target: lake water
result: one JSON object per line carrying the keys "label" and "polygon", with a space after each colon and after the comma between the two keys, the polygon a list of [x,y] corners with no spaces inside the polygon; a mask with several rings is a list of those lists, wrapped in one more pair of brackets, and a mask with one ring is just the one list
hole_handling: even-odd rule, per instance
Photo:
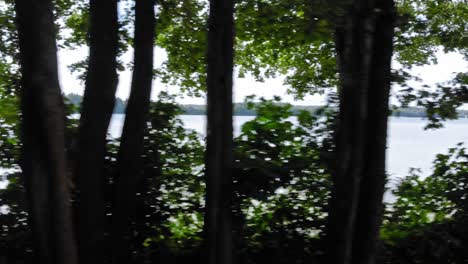
{"label": "lake water", "polygon": [[[406,176],[410,168],[420,168],[424,176],[430,173],[435,155],[439,153],[446,153],[449,147],[453,147],[460,142],[468,143],[468,118],[444,122],[444,128],[435,130],[422,130],[427,121],[417,118],[391,117],[389,120],[389,130],[387,156],[387,171],[390,175],[390,186],[394,185],[398,178]],[[195,130],[201,134],[205,134],[206,120],[206,116],[188,115],[181,115],[180,117],[186,127]],[[119,137],[122,129],[124,119],[124,115],[120,114],[114,114],[109,128],[109,133],[114,137]],[[251,116],[234,116],[234,134],[238,136],[242,124],[255,118]],[[6,182],[0,180],[0,188],[5,188]],[[295,119],[290,119],[294,122]]]}
{"label": "lake water", "polygon": [[[424,176],[430,173],[435,155],[439,153],[446,153],[449,147],[454,147],[458,142],[468,143],[468,118],[444,122],[444,128],[435,130],[425,130],[423,129],[427,121],[418,118],[390,117],[389,122],[389,129],[387,155],[387,171],[390,175],[388,187],[394,186],[398,179],[407,175],[410,168],[420,168]],[[180,117],[186,127],[195,130],[201,134],[205,134],[206,120],[206,116],[182,115]],[[119,137],[123,126],[124,119],[124,115],[120,114],[114,114],[109,128],[109,132],[112,137]],[[242,124],[255,118],[251,116],[234,116],[234,135],[238,135]],[[390,203],[394,198],[388,191],[383,199]],[[0,214],[7,211],[5,205],[0,205]],[[0,188],[6,188],[7,181],[0,181]],[[290,121],[295,122],[294,117]],[[0,167],[0,173],[4,172]]]}
{"label": "lake water", "polygon": [[[425,176],[430,173],[432,167],[432,163],[437,153],[446,153],[449,147],[453,147],[460,142],[468,143],[468,120],[467,118],[444,122],[444,128],[433,130],[424,130],[427,121],[419,118],[390,117],[389,122],[389,130],[387,156],[387,172],[391,175],[390,180],[390,184],[398,178],[407,175],[410,168],[420,168]],[[181,115],[180,117],[186,127],[195,130],[201,134],[205,134],[206,121],[206,117],[197,115]],[[109,129],[110,134],[114,137],[120,136],[121,130],[123,125],[124,115],[114,114]],[[234,116],[234,134],[238,136],[242,124],[254,118],[253,116]]]}

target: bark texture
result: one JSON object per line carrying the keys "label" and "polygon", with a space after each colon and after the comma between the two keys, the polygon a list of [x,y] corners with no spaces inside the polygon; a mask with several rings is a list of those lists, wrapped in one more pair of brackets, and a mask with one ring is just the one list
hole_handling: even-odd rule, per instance
{"label": "bark texture", "polygon": [[90,54],[79,128],[75,174],[79,191],[78,214],[78,237],[80,261],[87,264],[103,264],[102,256],[104,244],[105,206],[103,187],[104,181],[104,160],[106,140],[106,135],[115,102],[115,94],[117,83],[116,60],[118,40],[117,0],[90,0],[90,19],[89,38]]}
{"label": "bark texture", "polygon": [[335,141],[336,147],[336,163],[333,169],[333,185],[328,230],[329,242],[328,263],[341,264],[351,264],[353,240],[361,179],[366,161],[364,155],[366,141],[365,126],[368,113],[367,104],[373,38],[372,37],[373,24],[372,13],[372,5],[366,1],[356,0],[352,4],[343,29],[337,30],[336,41],[339,54],[337,57],[340,71],[341,86],[339,91],[340,107]]}
{"label": "bark texture", "polygon": [[232,177],[233,157],[232,95],[233,51],[234,30],[233,26],[234,0],[211,0],[208,25],[209,29],[208,35],[207,68],[207,112],[208,116],[207,133],[206,174],[207,190],[206,199],[205,230],[207,246],[208,264],[232,264],[232,232],[231,228],[232,212],[231,206],[232,202]]}
{"label": "bark texture", "polygon": [[136,0],[135,15],[134,60],[134,65],[130,95],[126,111],[126,114],[118,157],[114,191],[112,225],[112,233],[113,253],[114,263],[130,263],[129,236],[131,220],[135,216],[136,190],[141,180],[140,173],[141,157],[143,149],[143,140],[146,120],[149,108],[153,73],[153,45],[155,37],[155,25],[154,0]]}
{"label": "bark texture", "polygon": [[58,79],[57,64],[56,34],[52,10],[52,0],[17,0],[15,5],[20,47],[20,56],[22,79],[21,104],[22,120],[22,160],[21,164],[28,198],[30,225],[33,231],[35,251],[39,263],[60,264],[77,264],[77,255],[72,222],[69,190],[65,156],[65,121],[64,107]]}
{"label": "bark texture", "polygon": [[329,228],[329,263],[339,263],[370,264],[375,262],[383,206],[382,202],[386,180],[385,159],[388,113],[389,115],[388,102],[390,87],[391,59],[393,51],[394,13],[394,0],[377,0],[375,1],[354,1],[346,28],[337,28],[336,35],[339,68],[341,76],[339,125],[336,137],[337,161],[333,175],[334,185],[331,204]]}

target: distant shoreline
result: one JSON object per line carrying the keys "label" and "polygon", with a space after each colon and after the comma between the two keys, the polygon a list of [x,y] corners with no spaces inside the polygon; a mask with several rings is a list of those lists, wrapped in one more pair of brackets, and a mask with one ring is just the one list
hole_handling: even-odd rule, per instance
{"label": "distant shoreline", "polygon": [[[390,115],[390,117],[401,118],[416,118],[424,120],[428,119],[426,118],[428,117],[418,116],[412,116],[394,115]],[[206,116],[206,114],[194,114],[186,113],[182,113],[179,115],[188,116]],[[237,117],[248,117],[257,116],[255,115],[243,115],[235,114],[232,116]],[[463,120],[467,119],[468,121],[468,117],[459,117],[456,119],[451,119],[454,120]],[[115,112],[112,114],[117,115],[125,115],[125,113],[123,112]],[[292,116],[296,116],[298,115],[294,115]]]}
{"label": "distant shoreline", "polygon": [[[400,117],[417,118],[426,119],[427,117],[426,113],[424,108],[414,107],[410,107],[408,108],[404,108],[392,111],[391,117]],[[179,105],[182,111],[181,115],[188,115],[201,116],[206,115],[205,109],[205,105]],[[254,110],[248,109],[244,103],[235,103],[233,116],[256,116],[256,112]],[[292,115],[297,116],[299,112],[304,110],[309,112],[313,114],[315,112],[323,106],[293,106],[291,107]],[[459,117],[456,119],[468,119],[468,110],[458,110]],[[115,108],[113,114],[125,114],[125,106],[121,108]]]}
{"label": "distant shoreline", "polygon": [[[427,118],[426,112],[424,108],[418,107],[407,107],[393,110],[391,116],[398,117],[408,117]],[[184,105],[179,105],[184,115],[206,115],[206,105],[186,104],[182,104]],[[248,107],[246,103],[234,103],[234,116],[256,116],[256,112]],[[301,111],[307,111],[311,113],[315,113],[319,109],[324,106],[314,106],[292,105],[291,108],[293,115],[297,115]],[[126,101],[119,98],[116,98],[114,110],[113,114],[125,114]],[[77,106],[81,105],[82,96],[77,94],[69,94],[65,96],[69,101],[71,103]],[[457,119],[464,119],[468,118],[468,110],[458,110],[459,118]]]}
{"label": "distant shoreline", "polygon": [[[414,118],[427,119],[428,117],[424,114],[419,112],[419,111],[417,112],[395,112],[390,115],[391,117]],[[202,112],[197,112],[184,111],[179,115],[200,116],[206,116],[206,113]],[[255,112],[249,113],[236,113],[236,111],[235,110],[233,116],[257,116]],[[455,119],[468,119],[468,114],[464,114],[463,112],[459,113],[459,117]],[[125,111],[117,112],[115,110],[113,114],[125,114]],[[293,113],[292,116],[297,116],[297,112],[292,109]],[[183,106],[181,106],[182,110],[184,110]],[[423,111],[422,107],[420,111]],[[313,113],[313,110],[309,112]],[[461,110],[464,111],[468,111],[466,110]]]}

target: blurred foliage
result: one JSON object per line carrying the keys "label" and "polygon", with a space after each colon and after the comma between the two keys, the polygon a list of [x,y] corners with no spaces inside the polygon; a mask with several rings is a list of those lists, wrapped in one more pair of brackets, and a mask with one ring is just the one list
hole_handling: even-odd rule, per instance
{"label": "blurred foliage", "polygon": [[466,263],[468,259],[466,248],[468,244],[468,231],[466,224],[468,217],[468,206],[467,202],[468,188],[468,154],[462,143],[453,148],[450,148],[447,154],[438,154],[434,162],[434,171],[425,179],[414,169],[411,175],[403,179],[392,192],[396,200],[387,206],[384,223],[381,232],[381,237],[385,243],[383,258],[389,263]]}
{"label": "blurred foliage", "polygon": [[[438,83],[435,89],[426,85],[423,89],[415,89],[411,87],[406,88],[400,91],[399,97],[402,105],[406,107],[412,102],[416,102],[416,105],[426,108],[426,115],[428,118],[428,124],[426,125],[426,129],[437,128],[443,127],[442,121],[458,118],[460,111],[456,110],[464,104],[468,103],[468,72],[462,72],[455,75],[454,79],[445,83]],[[466,111],[461,113],[466,115]]]}
{"label": "blurred foliage", "polygon": [[176,115],[181,113],[172,96],[162,93],[159,101],[151,105],[150,117],[146,131],[142,173],[144,179],[142,183],[139,198],[140,208],[138,215],[137,228],[141,229],[140,241],[135,246],[140,247],[143,242],[145,247],[152,249],[153,254],[161,251],[176,252],[191,250],[195,247],[199,246],[201,241],[200,237],[204,199],[203,160],[204,147],[199,134],[194,131],[185,129],[182,122]]}
{"label": "blurred foliage", "polygon": [[[335,107],[319,109],[314,113],[294,110],[290,104],[281,104],[279,98],[268,100],[249,97],[244,105],[258,115],[251,121],[245,123],[235,141],[234,205],[236,246],[242,263],[295,263],[318,262],[322,254],[324,230],[330,186],[328,164],[333,158],[332,130]],[[182,112],[174,103],[174,98],[163,93],[159,101],[152,104],[145,137],[145,148],[141,173],[143,180],[139,188],[137,217],[133,225],[132,245],[136,260],[142,263],[169,259],[178,263],[193,261],[193,257],[200,254],[204,204],[204,144],[201,135],[185,129],[177,115]],[[250,75],[259,81],[284,75],[290,93],[297,98],[316,93],[332,93],[337,84],[337,74],[333,33],[348,1],[263,0],[240,1],[236,1],[236,70],[240,77]],[[468,182],[467,155],[462,145],[436,157],[433,174],[424,179],[415,170],[392,191],[396,201],[387,205],[381,236],[383,243],[382,263],[466,263],[468,240],[466,195]],[[421,81],[410,73],[411,67],[437,63],[435,53],[439,50],[458,52],[468,58],[467,24],[468,6],[464,1],[421,0],[411,1],[399,0],[395,42],[395,59],[402,67],[393,70],[393,82],[404,87],[400,95],[403,107],[414,103],[427,109],[430,128],[440,127],[440,121],[457,117],[456,108],[467,101],[467,72],[457,73],[453,79],[422,90],[410,86],[409,80]],[[0,181],[8,182],[6,188],[0,190],[0,254],[16,259],[27,259],[32,256],[23,186],[21,182],[19,151],[21,147],[18,122],[20,118],[18,96],[21,90],[18,47],[12,0],[5,0],[0,7],[0,167],[9,169],[0,173]],[[191,95],[202,95],[205,87],[205,62],[207,1],[199,0],[157,0],[157,37],[155,45],[165,50],[167,57],[154,74],[165,83],[176,85]],[[66,50],[86,47],[88,43],[88,1],[57,0],[55,12],[59,49]],[[132,45],[133,0],[120,0],[119,4],[120,56]],[[68,134],[67,147],[71,167],[73,163],[74,136],[78,120],[72,114],[79,110],[72,102],[66,101]],[[112,193],[112,181],[119,140],[109,138],[106,170],[108,181],[105,193],[109,200]],[[83,79],[86,71],[87,58],[82,58],[68,68]],[[120,61],[119,70],[129,66]]]}
{"label": "blurred foliage", "polygon": [[290,263],[292,256],[298,255],[302,257],[293,259],[299,263],[308,262],[320,255],[323,250],[319,242],[322,237],[327,216],[327,201],[329,196],[330,185],[326,154],[331,151],[330,144],[331,136],[329,128],[331,121],[323,116],[315,115],[303,110],[294,118],[291,104],[280,104],[280,98],[276,97],[272,100],[258,99],[249,96],[246,101],[247,106],[254,109],[257,115],[254,119],[243,124],[240,135],[235,138],[234,205],[234,228],[238,235],[240,255],[252,263],[262,263],[266,254],[280,263]]}
{"label": "blurred foliage", "polygon": [[445,53],[450,52],[456,52],[464,56],[465,60],[468,59],[468,25],[466,21],[468,14],[468,6],[465,1],[453,0],[442,1],[438,0],[421,0],[413,1],[399,0],[397,5],[400,16],[397,25],[395,44],[395,59],[401,64],[401,68],[398,72],[402,74],[395,78],[397,82],[402,88],[397,94],[403,107],[413,102],[418,106],[426,108],[428,120],[427,128],[439,128],[443,126],[442,121],[449,119],[454,119],[458,117],[456,109],[463,104],[468,102],[467,73],[461,72],[453,75],[453,79],[440,83],[428,85],[415,76],[411,76],[408,71],[414,66],[420,66],[437,63],[436,53],[441,50]]}
{"label": "blurred foliage", "polygon": [[[346,0],[322,1],[289,0],[275,1],[268,0],[250,1],[237,0],[236,4],[235,25],[235,63],[239,77],[252,76],[259,81],[280,76],[284,77],[284,84],[296,98],[303,98],[306,94],[327,93],[336,87],[338,79],[335,56],[334,33],[336,26],[340,24],[350,1]],[[396,0],[397,14],[395,34],[395,60],[399,65],[395,70],[395,83],[408,85],[408,81],[418,79],[407,72],[413,67],[437,63],[436,54],[440,49],[446,52],[457,52],[468,58],[467,20],[468,10],[465,1],[451,0],[420,0],[416,1]],[[164,50],[166,55],[161,66],[155,69],[155,75],[164,83],[175,85],[191,95],[202,95],[205,89],[206,68],[205,63],[208,1],[202,0],[161,0],[156,3],[157,14],[156,45]],[[62,21],[63,48],[74,48],[87,45],[87,1],[81,0],[69,5],[67,10],[58,21]],[[121,50],[125,51],[132,43],[131,37],[134,7],[132,1],[122,0],[119,3],[119,20],[121,24]],[[84,60],[70,66],[73,71],[81,71],[86,64]]]}
{"label": "blurred foliage", "polygon": [[174,0],[158,1],[159,9],[156,25],[156,45],[164,49],[167,55],[167,59],[163,62],[162,66],[155,70],[155,76],[161,79],[163,83],[166,83],[178,86],[183,91],[185,91],[192,95],[199,96],[205,88],[206,78],[205,60],[207,39],[207,1],[187,0],[182,1]]}
{"label": "blurred foliage", "polygon": [[460,53],[468,59],[468,42],[466,18],[468,14],[468,7],[465,1],[453,0],[419,0],[413,1],[397,0],[398,11],[401,15],[395,43],[396,59],[406,67],[414,65],[424,65],[430,63],[437,63],[435,55],[440,46],[446,52],[455,51]]}
{"label": "blurred foliage", "polygon": [[[237,225],[243,236],[239,238],[239,250],[258,258],[267,250],[274,252],[279,242],[284,245],[284,252],[278,255],[284,257],[298,250],[311,256],[317,253],[308,241],[319,241],[326,217],[325,202],[329,194],[329,183],[322,157],[322,150],[329,151],[327,140],[330,136],[325,117],[314,116],[304,110],[297,118],[298,124],[293,126],[291,105],[279,104],[279,98],[272,100],[261,99],[260,103],[247,102],[259,113],[255,119],[245,124],[240,135],[235,139],[236,151],[235,185],[236,205],[233,209],[236,213]],[[159,101],[152,104],[145,136],[145,148],[141,173],[143,180],[139,188],[137,217],[133,225],[132,246],[138,259],[157,259],[163,256],[179,257],[200,251],[204,204],[204,147],[203,138],[194,131],[186,130],[177,115],[182,111],[174,104],[174,98],[163,93]],[[15,245],[25,251],[29,233],[26,222],[26,204],[16,204],[24,199],[23,189],[20,184],[21,172],[7,173],[8,188],[0,190],[1,205],[6,209],[0,216],[2,227],[2,242],[8,252]],[[109,139],[106,161],[108,182],[105,195],[110,199],[112,191],[112,178],[118,148],[119,139]],[[70,118],[68,135],[72,136],[76,126],[76,119]],[[73,160],[73,144],[69,145],[70,159]]]}
{"label": "blurred foliage", "polygon": [[[251,1],[240,1],[236,2],[235,28],[235,54],[236,73],[241,77],[252,76],[259,81],[276,77],[284,77],[284,83],[289,92],[297,98],[302,98],[308,94],[332,94],[339,80],[335,57],[334,33],[336,26],[340,24],[349,0],[323,1],[319,0],[309,1],[302,0],[274,1],[267,0]],[[413,67],[437,63],[436,53],[441,50],[445,52],[457,52],[468,58],[467,22],[468,9],[465,1],[451,0],[420,0],[416,1],[396,0],[397,14],[394,57],[398,65],[393,71],[393,83],[403,88],[395,94],[400,98],[402,108],[414,104],[427,109],[428,128],[440,128],[442,120],[457,118],[457,107],[467,102],[466,72],[455,74],[452,80],[429,86],[410,72]],[[155,46],[164,49],[163,63],[154,70],[155,76],[164,83],[174,85],[193,96],[204,95],[206,75],[205,63],[208,2],[203,0],[161,0],[156,3],[157,25]],[[2,38],[0,45],[0,103],[8,104],[15,100],[7,97],[14,97],[20,91],[17,35],[14,20],[13,1],[7,0],[0,8],[0,31]],[[60,51],[88,47],[88,31],[89,1],[55,0],[55,15]],[[132,45],[134,2],[130,0],[119,0],[119,70],[132,69],[132,63],[125,64],[122,56]],[[88,63],[86,56],[67,66],[77,77],[84,80]]]}
{"label": "blurred foliage", "polygon": [[[332,132],[334,112],[333,108],[323,108],[312,114],[307,111],[301,111],[295,116],[291,105],[282,103],[279,98],[267,100],[250,96],[244,104],[257,113],[256,117],[243,125],[239,135],[234,140],[235,150],[233,222],[237,255],[241,263],[270,263],[272,257],[278,263],[293,263],[320,262],[324,249],[325,224],[327,219],[327,203],[330,193],[329,162],[333,160]],[[185,128],[178,116],[182,110],[174,103],[174,97],[162,93],[158,101],[152,104],[146,130],[141,183],[137,195],[137,214],[132,226],[131,244],[136,263],[160,261],[191,262],[202,253],[202,238],[204,206],[204,149],[203,136]],[[449,150],[449,154],[438,154],[434,163],[434,172],[425,179],[415,169],[392,190],[394,201],[388,204],[381,233],[383,244],[381,258],[383,263],[462,263],[468,259],[463,249],[468,241],[468,230],[464,224],[468,218],[466,200],[468,181],[468,157],[464,147],[460,145]],[[20,171],[16,169],[4,173],[1,180],[8,180],[7,188],[0,190],[0,242],[1,254],[17,259],[27,260],[31,255],[31,240],[27,222],[27,213]],[[105,193],[110,205],[112,190],[112,180],[119,143],[119,139],[109,138],[106,171],[108,182]],[[72,114],[76,107],[68,102],[68,138],[69,161],[73,160],[73,137],[78,121]],[[9,162],[14,169],[18,167],[18,159],[16,155]],[[19,142],[12,142],[13,146],[19,147]]]}
{"label": "blurred foliage", "polygon": [[8,184],[5,189],[0,189],[0,255],[13,260],[18,259],[25,259],[32,258],[32,243],[33,241],[27,221],[28,219],[25,191],[23,185],[20,172],[11,172],[7,174],[3,173],[0,177],[0,181],[8,181]]}
{"label": "blurred foliage", "polygon": [[242,77],[247,74],[254,76],[258,81],[262,81],[266,78],[273,78],[279,75],[286,76],[284,83],[290,88],[289,92],[300,98],[306,94],[323,93],[324,89],[336,86],[337,82],[337,74],[333,36],[336,18],[343,13],[342,5],[347,1],[306,1],[302,0],[286,1],[275,1],[264,0],[260,1],[238,1],[236,5],[236,64],[239,68],[239,75]]}

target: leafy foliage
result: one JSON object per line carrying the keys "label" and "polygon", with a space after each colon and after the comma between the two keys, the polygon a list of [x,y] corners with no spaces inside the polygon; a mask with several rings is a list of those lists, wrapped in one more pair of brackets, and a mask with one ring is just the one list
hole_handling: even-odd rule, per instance
{"label": "leafy foliage", "polygon": [[[322,240],[327,213],[330,182],[327,163],[333,159],[332,126],[333,109],[322,109],[325,115],[293,110],[290,104],[280,104],[279,98],[254,103],[254,98],[249,98],[245,104],[258,116],[243,126],[241,133],[235,140],[235,226],[238,255],[247,263],[263,263],[273,258],[279,263],[319,261],[323,248]],[[133,224],[132,246],[138,260],[149,262],[160,259],[190,257],[200,253],[204,203],[203,163],[204,153],[203,139],[195,131],[186,131],[177,116],[180,112],[172,97],[163,94],[160,101],[152,105],[145,137],[144,165],[140,173],[144,179],[139,187],[137,218]],[[309,93],[324,93],[337,85],[336,53],[333,36],[348,1],[260,0],[256,1],[236,1],[236,63],[240,77],[250,74],[260,81],[282,75],[291,93],[300,98]],[[386,212],[382,238],[385,243],[384,263],[462,263],[468,260],[465,251],[468,241],[466,197],[468,180],[466,150],[460,146],[450,150],[448,155],[437,155],[432,175],[424,180],[415,172],[401,182],[393,193],[396,199]],[[467,73],[458,73],[451,82],[438,84],[436,90],[414,91],[406,82],[413,77],[409,73],[410,67],[436,63],[436,50],[456,51],[468,58],[466,29],[467,5],[463,1],[418,0],[414,1],[398,1],[398,17],[395,42],[395,58],[403,68],[394,71],[394,82],[405,85],[403,106],[415,100],[418,105],[427,108],[431,127],[440,127],[439,121],[456,117],[456,108],[467,101]],[[27,258],[31,252],[27,213],[19,168],[18,95],[21,89],[13,1],[7,0],[0,5],[0,146],[0,167],[13,169],[2,173],[0,180],[8,180],[7,188],[0,190],[0,255],[8,254],[17,259]],[[192,95],[200,95],[204,92],[207,2],[200,0],[160,0],[157,7],[157,45],[167,52],[167,60],[154,72],[163,82],[176,85]],[[57,0],[55,13],[60,49],[74,49],[88,45],[88,1]],[[130,37],[133,7],[132,1],[120,1],[120,53],[125,52],[132,44]],[[105,194],[110,201],[113,174],[119,141],[110,139],[108,143],[107,168],[108,185]],[[73,159],[73,136],[77,121],[69,117],[67,145],[71,161]],[[86,58],[69,67],[84,78],[87,64]],[[67,104],[70,114],[77,108]],[[293,123],[293,114],[297,114],[297,123]]]}
{"label": "leafy foliage", "polygon": [[[327,163],[333,159],[333,150],[331,128],[333,122],[320,113],[313,115],[305,110],[293,117],[292,105],[281,104],[279,98],[268,100],[251,97],[244,103],[258,113],[254,119],[244,124],[239,136],[235,138],[235,204],[233,208],[237,250],[242,263],[264,263],[274,257],[280,263],[320,261],[324,248],[325,223],[327,218],[327,203],[330,193],[330,181]],[[145,147],[141,174],[143,178],[138,191],[137,217],[133,225],[132,247],[137,261],[189,261],[200,255],[202,244],[204,198],[203,163],[204,153],[203,138],[194,131],[186,130],[177,115],[182,111],[174,103],[174,98],[166,94],[162,94],[159,101],[152,104],[145,137]],[[466,244],[468,233],[463,223],[467,220],[466,198],[468,179],[467,154],[461,145],[449,150],[449,154],[439,154],[435,160],[433,174],[423,180],[415,171],[401,182],[393,192],[396,199],[387,209],[381,237],[385,246],[381,258],[387,263],[459,263],[457,259],[466,259],[462,249]],[[28,256],[20,253],[31,249],[23,187],[20,182],[21,171],[7,172],[8,182],[7,189],[0,189],[0,201],[3,209],[0,218],[2,224],[0,244],[14,259],[23,259]],[[106,193],[107,198],[112,192],[112,178],[119,141],[111,138],[108,144],[107,171],[109,182]],[[70,137],[77,123],[72,118],[70,126]],[[18,159],[12,159],[12,164],[17,164]],[[447,259],[455,262],[442,262]]]}
{"label": "leafy foliage", "polygon": [[162,67],[155,71],[156,76],[160,78],[165,83],[169,83],[177,86],[193,95],[200,95],[201,91],[205,90],[206,74],[205,64],[207,20],[207,1],[188,0],[184,1],[165,0],[160,2],[160,11],[157,20],[157,34],[156,45],[162,48],[166,51],[168,59],[163,63]]}
{"label": "leafy foliage", "polygon": [[[234,209],[236,217],[237,228],[240,233],[244,252],[254,264],[256,258],[268,254],[280,263],[288,263],[294,255],[302,255],[302,262],[315,258],[321,251],[316,245],[323,234],[327,213],[327,201],[330,194],[330,181],[322,153],[328,151],[327,139],[331,136],[326,132],[324,121],[306,111],[301,111],[297,117],[297,124],[293,124],[293,113],[289,104],[279,104],[280,98],[270,100],[260,99],[260,103],[254,103],[254,98],[250,97],[246,103],[257,112],[256,118],[244,124],[241,133],[235,140],[235,200],[237,204]],[[266,260],[257,258],[258,263]]]}
{"label": "leafy foliage", "polygon": [[434,172],[424,180],[414,170],[412,175],[402,180],[393,193],[397,200],[388,207],[382,231],[382,238],[386,243],[385,257],[389,263],[465,263],[468,259],[465,248],[468,244],[468,231],[465,224],[468,217],[466,198],[468,182],[468,156],[462,144],[454,148],[450,148],[447,154],[438,154],[434,163]]}
{"label": "leafy foliage", "polygon": [[429,122],[425,129],[434,128],[439,128],[443,126],[442,121],[449,119],[456,119],[459,115],[457,108],[468,102],[468,73],[460,73],[456,74],[454,79],[445,83],[438,83],[436,89],[432,91],[429,90],[430,86],[425,86],[429,89],[416,90],[412,88],[403,89],[400,98],[404,106],[407,106],[410,102],[415,101],[417,105],[425,108]]}
{"label": "leafy foliage", "polygon": [[180,119],[176,116],[181,111],[175,104],[172,97],[162,93],[159,101],[153,104],[150,111],[151,115],[146,132],[142,173],[145,179],[141,187],[139,221],[142,229],[145,246],[151,248],[157,252],[164,250],[171,252],[189,250],[200,245],[200,236],[202,221],[202,211],[204,200],[203,161],[204,148],[198,134],[194,131],[185,129]]}

